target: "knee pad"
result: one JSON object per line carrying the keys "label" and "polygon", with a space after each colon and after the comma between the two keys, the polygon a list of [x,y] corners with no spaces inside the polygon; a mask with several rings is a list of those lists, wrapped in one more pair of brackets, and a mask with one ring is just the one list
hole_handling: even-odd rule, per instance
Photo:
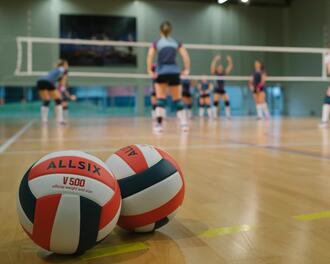
{"label": "knee pad", "polygon": [[55,104],[57,105],[61,105],[62,102],[61,99],[55,99]]}
{"label": "knee pad", "polygon": [[225,101],[225,106],[228,107],[230,106],[230,101]]}
{"label": "knee pad", "polygon": [[157,99],[157,106],[155,107],[158,107],[165,108],[166,104],[166,100],[164,99]]}
{"label": "knee pad", "polygon": [[177,111],[183,110],[184,108],[184,104],[182,100],[180,99],[175,101],[174,100],[174,104],[175,106]]}
{"label": "knee pad", "polygon": [[50,103],[50,101],[48,100],[44,101],[43,100],[43,105],[44,107],[48,107]]}
{"label": "knee pad", "polygon": [[215,107],[218,107],[219,103],[218,101],[215,101],[214,104]]}
{"label": "knee pad", "polygon": [[324,104],[328,104],[329,106],[330,102],[330,96],[326,96],[324,100]]}

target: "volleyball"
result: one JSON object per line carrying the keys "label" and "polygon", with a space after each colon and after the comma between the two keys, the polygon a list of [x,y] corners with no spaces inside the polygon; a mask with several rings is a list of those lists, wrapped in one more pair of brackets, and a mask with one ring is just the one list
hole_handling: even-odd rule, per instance
{"label": "volleyball", "polygon": [[49,251],[62,254],[80,254],[92,247],[107,236],[116,225],[121,206],[120,190],[116,180],[101,160],[89,154],[79,151],[61,151],[46,155],[34,164],[25,174],[20,185],[17,200],[17,209],[20,222],[24,230],[35,243],[42,248]]}
{"label": "volleyball", "polygon": [[182,171],[176,161],[165,151],[150,145],[140,145],[138,144],[125,147],[121,149],[109,157],[106,163],[109,168],[117,179],[121,190],[122,200],[122,208],[118,223],[121,228],[131,231],[140,232],[151,232],[167,224],[173,217],[183,202],[185,190],[185,185]]}

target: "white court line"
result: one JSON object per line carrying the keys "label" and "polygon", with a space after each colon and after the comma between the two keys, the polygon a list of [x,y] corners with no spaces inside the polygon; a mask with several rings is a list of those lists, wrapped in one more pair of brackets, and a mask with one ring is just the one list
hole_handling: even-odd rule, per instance
{"label": "white court line", "polygon": [[[289,143],[279,143],[273,144],[269,143],[263,144],[258,144],[258,146],[263,147],[271,146],[276,147],[290,147],[299,146],[303,147],[312,146],[326,146],[330,145],[330,142],[326,143],[327,142],[324,143],[320,140],[321,141],[300,142],[302,143],[297,142]],[[124,137],[116,136],[112,136],[98,137],[92,140],[94,141],[98,141],[119,140],[132,140],[134,139],[135,141],[143,139],[150,139],[150,136],[146,136],[140,135],[142,136],[122,136]],[[53,137],[47,138],[47,141],[72,141],[72,142],[76,141],[80,141],[91,140],[90,136],[83,136],[79,137]],[[25,139],[20,139],[20,142],[38,142],[43,141],[46,139],[40,138],[23,138]],[[161,139],[177,139],[179,136],[175,134],[169,134],[167,135],[163,135],[162,134]],[[192,138],[199,138],[199,135],[195,135],[191,134]],[[218,139],[214,137],[215,138],[208,138],[211,139]],[[203,139],[205,138],[200,138]]]}
{"label": "white court line", "polygon": [[[267,147],[277,148],[295,146],[321,146],[321,143],[305,142],[307,143],[297,144],[292,143],[282,144],[253,144],[253,145],[245,143],[231,143],[215,144],[209,145],[211,144],[190,145],[160,146],[158,147],[168,150],[176,150],[199,149],[213,149],[230,148],[234,149],[241,148],[255,148],[253,147],[269,148]],[[47,151],[41,150],[20,150],[8,151],[4,154],[9,155],[16,155],[23,154],[21,155],[30,154],[48,154],[49,152],[56,151],[65,150],[63,149],[57,149],[55,150],[51,150]],[[109,147],[111,148],[101,148],[81,149],[81,151],[97,153],[98,152],[112,153],[120,149],[118,148]]]}
{"label": "white court line", "polygon": [[[240,148],[251,147],[251,146],[246,144],[226,143],[228,144],[224,144],[202,145],[196,145],[174,146],[157,146],[166,150],[176,150],[197,149],[208,149],[229,148]],[[58,150],[52,150],[47,151],[41,150],[22,150],[8,151],[4,154],[10,155],[29,154],[46,154],[53,151],[59,151],[64,149],[60,149]],[[112,153],[120,149],[120,147],[116,148],[105,148],[85,149],[81,149],[81,151],[88,152],[94,152],[92,153],[101,152],[110,152]]]}
{"label": "white court line", "polygon": [[33,120],[32,120],[29,122],[18,131],[11,137],[3,143],[0,147],[0,155],[4,153],[18,138],[22,135],[32,126],[35,121]]}
{"label": "white court line", "polygon": [[[82,136],[78,137],[59,137],[41,138],[43,137],[37,138],[25,138],[20,140],[20,142],[38,142],[46,140],[49,141],[80,141],[91,140],[91,136]],[[153,135],[149,136],[141,135],[142,136],[134,135],[132,136],[112,136],[98,137],[92,140],[95,141],[118,140],[128,140],[133,139],[131,140],[144,139],[150,139],[151,136],[153,136]],[[170,134],[168,135],[162,135],[161,139],[178,138],[178,135],[174,134]]]}

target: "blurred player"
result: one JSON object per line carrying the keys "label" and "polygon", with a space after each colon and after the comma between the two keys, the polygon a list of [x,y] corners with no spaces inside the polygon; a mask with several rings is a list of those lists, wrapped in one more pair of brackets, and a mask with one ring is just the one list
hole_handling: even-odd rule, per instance
{"label": "blurred player", "polygon": [[39,92],[39,95],[43,102],[41,109],[41,118],[42,122],[48,122],[48,116],[50,100],[52,98],[55,102],[55,108],[56,118],[57,122],[61,124],[65,124],[63,116],[63,110],[61,96],[59,92],[56,88],[57,81],[61,79],[67,72],[69,66],[67,60],[61,60],[55,65],[57,66],[46,75],[41,77],[37,81],[37,88]]}
{"label": "blurred player", "polygon": [[[216,118],[219,110],[219,101],[220,99],[224,101],[225,105],[225,114],[228,119],[231,117],[230,102],[229,97],[225,89],[225,81],[223,80],[218,80],[214,91],[214,107],[213,109],[214,113],[213,113]],[[227,65],[225,68],[221,63],[221,57],[222,56],[218,55],[213,58],[210,68],[212,76],[213,75],[220,76],[224,76],[228,75],[232,72],[233,68],[233,61],[231,56],[226,57],[227,61]]]}
{"label": "blurred player", "polygon": [[58,90],[61,96],[63,111],[63,113],[64,121],[67,122],[69,117],[68,111],[69,107],[69,103],[70,101],[74,101],[76,100],[76,96],[75,95],[71,95],[69,91],[68,90],[68,85],[67,81],[68,77],[68,72],[67,72],[59,79],[58,84]]}
{"label": "blurred player", "polygon": [[[319,125],[320,128],[324,128],[328,127],[329,116],[330,112],[330,85],[327,89],[322,108],[322,117],[321,121]],[[330,50],[329,51],[325,56],[325,62],[328,76],[329,74],[330,76]],[[330,49],[330,47],[328,48]]]}
{"label": "blurred player", "polygon": [[213,118],[213,111],[211,107],[211,97],[210,99],[211,92],[213,88],[213,84],[205,79],[204,79],[198,84],[199,98],[199,115],[200,117],[204,117],[205,115],[205,109],[206,109],[208,117],[211,119]]}
{"label": "blurred player", "polygon": [[191,90],[191,81],[187,79],[186,79],[182,81],[182,91],[183,101],[185,105],[187,112],[188,119],[192,117],[192,108],[193,100]]}
{"label": "blurred player", "polygon": [[249,87],[250,89],[253,93],[253,95],[256,105],[258,120],[260,120],[264,118],[269,119],[270,116],[267,103],[266,102],[266,94],[264,90],[265,85],[267,77],[263,64],[258,60],[256,60],[254,64],[254,71],[249,82]]}
{"label": "blurred player", "polygon": [[[186,113],[184,109],[184,104],[182,100],[182,87],[180,77],[180,73],[183,77],[188,75],[190,70],[190,58],[186,49],[177,41],[171,37],[172,27],[170,22],[166,21],[161,24],[160,31],[161,38],[153,43],[149,50],[147,58],[147,69],[150,76],[156,80],[156,91],[157,103],[156,112],[157,122],[155,128],[154,128],[156,132],[162,132],[163,129],[162,122],[165,115],[165,108],[167,92],[168,88],[170,88],[172,99],[176,107],[178,119],[180,120],[181,130],[184,131],[188,131],[188,125]],[[182,73],[176,62],[177,53],[179,53],[183,60],[184,67]],[[156,74],[152,70],[152,66],[157,55],[157,61]]]}

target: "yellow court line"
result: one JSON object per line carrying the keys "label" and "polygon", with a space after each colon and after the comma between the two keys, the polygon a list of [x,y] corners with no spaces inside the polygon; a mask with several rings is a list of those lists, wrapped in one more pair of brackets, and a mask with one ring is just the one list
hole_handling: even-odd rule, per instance
{"label": "yellow court line", "polygon": [[252,227],[248,225],[240,225],[238,226],[232,226],[216,228],[207,230],[199,234],[199,236],[204,237],[214,237],[224,235],[232,234],[249,231],[250,229],[251,231]]}
{"label": "yellow court line", "polygon": [[93,249],[89,251],[88,251],[83,255],[80,258],[84,260],[88,260],[97,258],[102,257],[117,255],[121,254],[134,252],[148,249],[149,248],[147,244],[140,242],[136,242],[138,243],[131,243],[113,246],[109,246],[100,248]]}
{"label": "yellow court line", "polygon": [[330,211],[320,211],[322,212],[311,213],[313,214],[308,214],[293,216],[294,219],[300,221],[308,221],[315,220],[319,219],[330,218]]}

